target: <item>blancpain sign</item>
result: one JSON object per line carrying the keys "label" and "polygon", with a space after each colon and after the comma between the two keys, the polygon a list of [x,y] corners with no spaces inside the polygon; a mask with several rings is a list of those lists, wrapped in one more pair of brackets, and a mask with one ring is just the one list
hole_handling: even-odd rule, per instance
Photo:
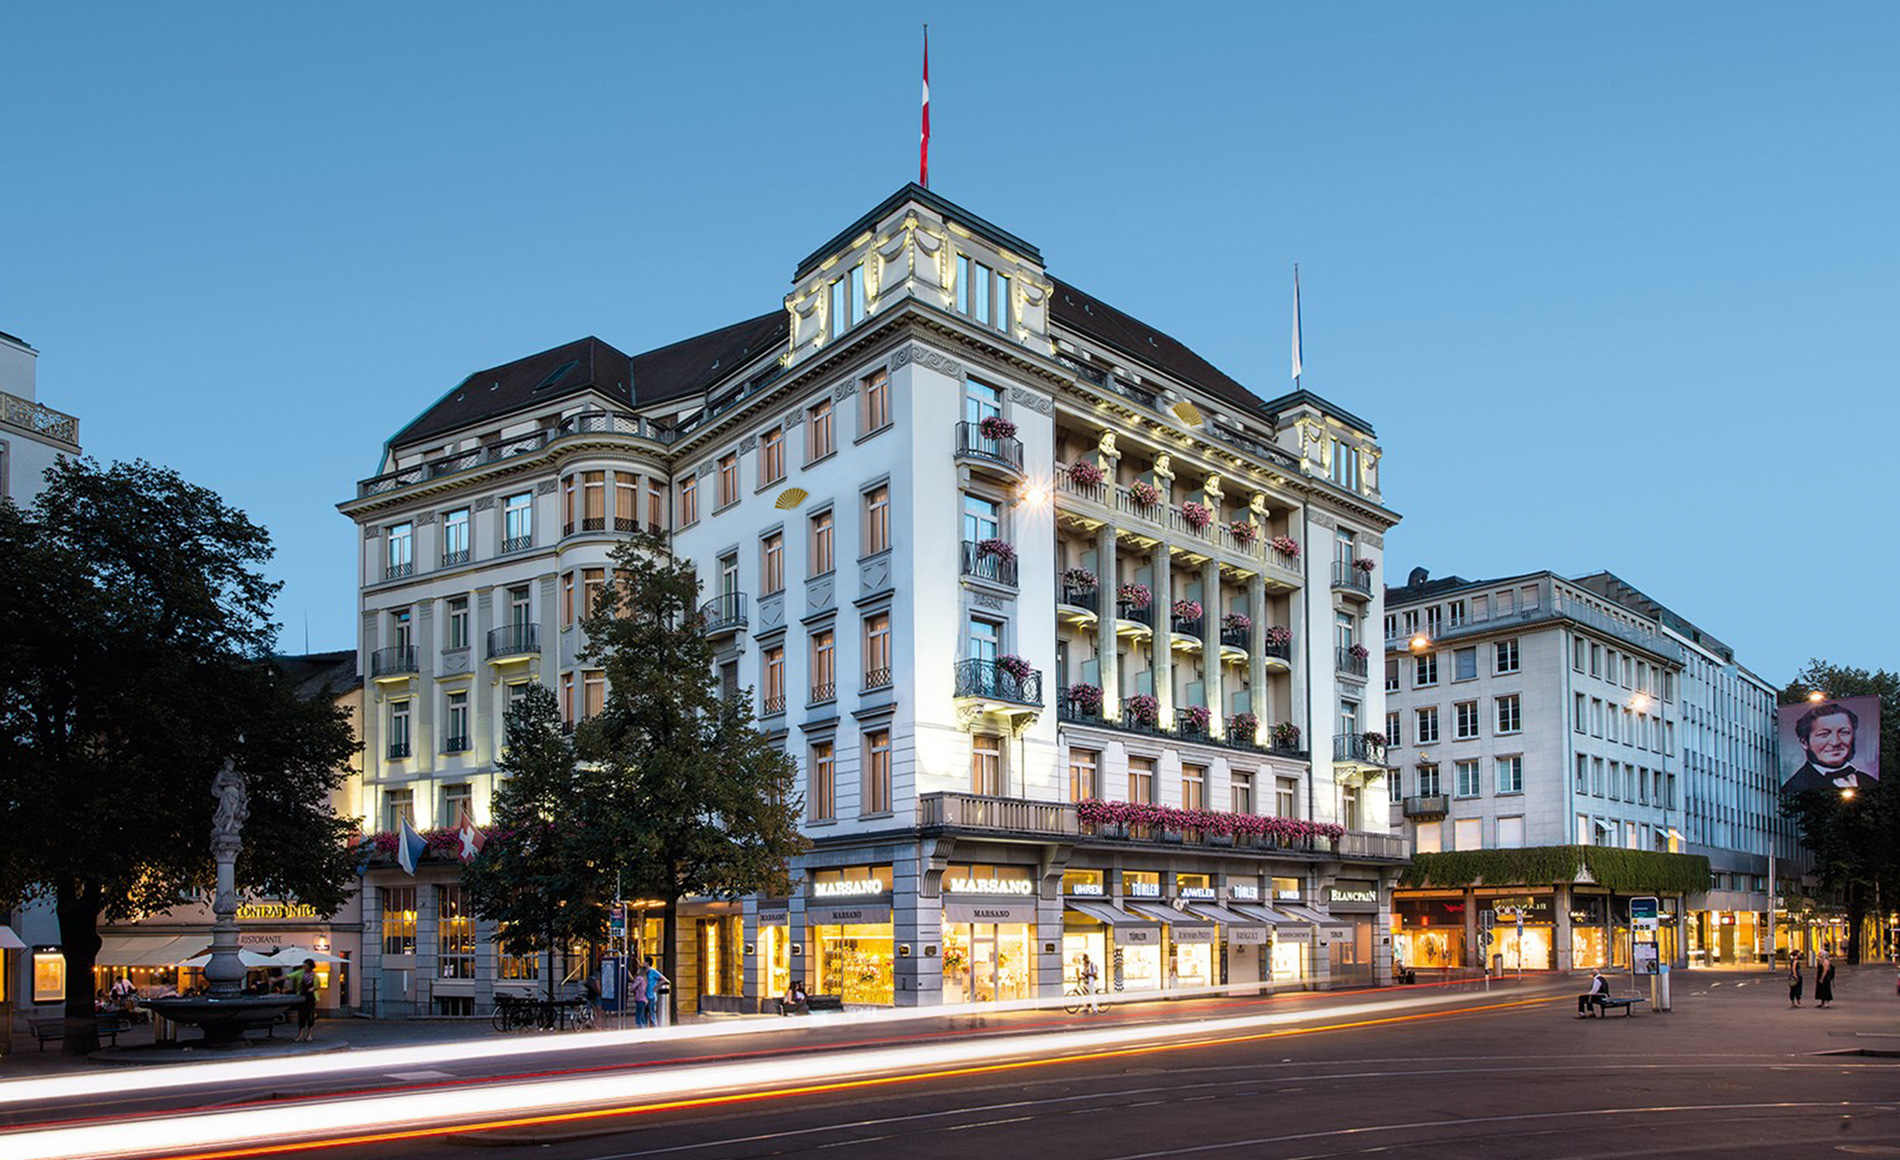
{"label": "blancpain sign", "polygon": [[836,881],[813,881],[812,886],[813,896],[817,898],[856,897],[880,895],[884,892],[883,883],[874,877],[864,879],[847,879]]}
{"label": "blancpain sign", "polygon": [[979,894],[1029,897],[1034,891],[1034,883],[1028,880],[998,879],[962,877],[945,879],[944,888],[949,892],[963,894]]}

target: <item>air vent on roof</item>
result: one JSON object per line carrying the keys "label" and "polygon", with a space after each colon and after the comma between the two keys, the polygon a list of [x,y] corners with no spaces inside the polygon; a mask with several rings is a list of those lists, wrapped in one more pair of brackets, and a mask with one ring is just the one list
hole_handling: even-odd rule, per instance
{"label": "air vent on roof", "polygon": [[552,372],[539,384],[533,389],[537,392],[552,388],[579,366],[579,360],[572,360],[557,368]]}

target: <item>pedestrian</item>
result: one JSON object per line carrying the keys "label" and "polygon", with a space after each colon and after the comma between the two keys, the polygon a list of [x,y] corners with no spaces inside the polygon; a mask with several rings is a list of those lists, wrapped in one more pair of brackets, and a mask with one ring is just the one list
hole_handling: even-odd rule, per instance
{"label": "pedestrian", "polygon": [[659,970],[656,963],[649,961],[647,965],[647,988],[651,1013],[651,1025],[657,1027],[664,1025],[669,1014],[667,999],[670,989],[670,982]]}
{"label": "pedestrian", "polygon": [[1099,1013],[1099,1006],[1095,996],[1099,986],[1100,972],[1098,966],[1086,951],[1081,954],[1081,960],[1078,970],[1078,979],[1080,990],[1088,999],[1088,1009],[1090,1013]]}
{"label": "pedestrian", "polygon": [[1593,970],[1590,990],[1577,998],[1578,1017],[1588,1017],[1608,995],[1608,983],[1600,970]]}
{"label": "pedestrian", "polygon": [[629,994],[634,1014],[636,1028],[647,1027],[649,1018],[649,1002],[646,967],[645,962],[636,960],[630,973]]}
{"label": "pedestrian", "polygon": [[309,958],[291,975],[295,994],[299,997],[298,1014],[298,1033],[295,1041],[308,1042],[313,1041],[318,982],[314,959]]}
{"label": "pedestrian", "polygon": [[1818,1008],[1826,1009],[1833,1000],[1833,986],[1836,970],[1836,964],[1832,955],[1824,953],[1817,965],[1815,996]]}
{"label": "pedestrian", "polygon": [[1791,1008],[1800,1007],[1804,985],[1801,956],[1798,952],[1791,952],[1789,959],[1789,969],[1787,975]]}

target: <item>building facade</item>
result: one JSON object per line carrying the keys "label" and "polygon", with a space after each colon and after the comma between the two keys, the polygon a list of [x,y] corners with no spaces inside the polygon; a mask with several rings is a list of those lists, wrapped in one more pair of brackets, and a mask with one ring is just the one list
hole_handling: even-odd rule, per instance
{"label": "building facade", "polygon": [[[1392,822],[1412,836],[1420,855],[1449,851],[1529,851],[1561,847],[1610,847],[1655,856],[1623,860],[1624,875],[1654,872],[1658,885],[1636,888],[1661,898],[1663,953],[1681,966],[1766,961],[1768,842],[1777,836],[1788,867],[1794,865],[1793,835],[1777,812],[1773,688],[1736,663],[1728,647],[1606,572],[1571,580],[1547,571],[1489,581],[1433,580],[1421,569],[1386,595],[1384,676],[1394,773],[1388,784]],[[1627,966],[1630,942],[1627,894],[1601,882],[1586,854],[1576,875],[1562,880],[1435,882],[1400,891],[1395,904],[1395,941],[1412,967],[1470,967],[1501,957],[1507,970]],[[1486,949],[1481,928],[1487,911],[1500,924]],[[1707,858],[1710,878],[1701,886],[1698,865],[1669,857]]]}
{"label": "building facade", "polygon": [[37,401],[36,375],[38,351],[20,338],[0,331],[0,495],[24,507],[43,489],[43,474],[59,457],[80,454],[78,419],[44,405]]}
{"label": "building facade", "polygon": [[[531,680],[550,685],[574,720],[602,709],[604,676],[583,666],[580,622],[619,536],[652,527],[698,566],[725,687],[753,698],[760,725],[796,759],[810,851],[796,862],[792,897],[688,905],[679,933],[679,991],[686,1007],[751,1010],[794,980],[857,1005],[909,1005],[1060,994],[1087,952],[1117,989],[1367,980],[1385,969],[1387,898],[1407,850],[1365,798],[1383,775],[1383,691],[1367,679],[1384,531],[1396,521],[1378,491],[1379,451],[1369,424],[1307,391],[1263,401],[1171,337],[1048,275],[1037,247],[917,186],[905,187],[802,261],[779,309],[631,359],[594,338],[472,375],[387,443],[383,471],[340,508],[362,527],[362,655],[370,679],[363,813],[382,829],[488,819],[505,706]],[[443,859],[412,876],[377,867],[364,903],[367,965],[392,1011],[476,1009],[535,969],[495,954],[492,932],[467,915],[456,863]]]}

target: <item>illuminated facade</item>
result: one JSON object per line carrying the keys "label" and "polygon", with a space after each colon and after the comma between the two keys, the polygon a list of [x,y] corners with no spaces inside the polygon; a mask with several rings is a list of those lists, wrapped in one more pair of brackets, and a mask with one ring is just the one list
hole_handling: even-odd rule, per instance
{"label": "illuminated facade", "polygon": [[[919,1004],[1060,994],[1086,951],[1121,990],[1280,980],[1306,986],[1369,979],[1385,970],[1385,901],[1407,849],[1362,795],[1381,793],[1383,691],[1367,679],[1385,530],[1397,520],[1379,499],[1379,450],[1366,422],[1306,391],[1264,402],[1176,341],[1046,273],[1037,248],[917,186],[908,186],[801,262],[780,310],[629,359],[594,338],[471,376],[387,444],[382,471],[341,508],[362,527],[362,657],[371,683],[363,812],[374,828],[452,826],[463,805],[486,821],[506,700],[526,680],[550,684],[574,718],[600,709],[605,683],[581,666],[578,616],[620,533],[652,525],[698,565],[726,688],[751,691],[761,726],[797,759],[811,852],[799,860],[797,895],[686,907],[677,980],[686,1008],[754,1009],[793,979],[854,1004]],[[409,876],[377,868],[364,909],[372,929],[383,892],[413,890],[417,935],[403,954],[365,964],[416,1009],[479,1007],[505,982],[482,923],[450,976],[430,949],[452,862]]]}

